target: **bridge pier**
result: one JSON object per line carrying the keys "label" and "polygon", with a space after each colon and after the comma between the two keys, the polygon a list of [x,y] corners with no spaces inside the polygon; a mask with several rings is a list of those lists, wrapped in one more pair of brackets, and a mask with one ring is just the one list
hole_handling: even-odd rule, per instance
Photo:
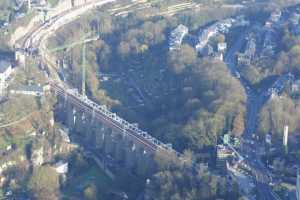
{"label": "bridge pier", "polygon": [[115,158],[116,162],[120,164],[124,165],[125,161],[125,152],[126,150],[124,146],[125,142],[125,139],[123,135],[121,134],[117,134],[116,137],[116,143]]}
{"label": "bridge pier", "polygon": [[71,137],[78,143],[88,150],[90,150],[99,156],[100,160],[102,156],[103,161],[111,165],[117,165],[117,167],[124,167],[134,174],[145,176],[149,175],[154,172],[156,167],[154,161],[155,149],[142,138],[137,139],[133,132],[129,134],[118,128],[118,124],[112,124],[116,122],[107,123],[107,120],[103,121],[96,116],[99,115],[99,111],[95,110],[88,112],[86,108],[73,104],[72,98],[74,97],[58,93],[60,95],[57,103],[58,116],[69,129],[72,134]]}
{"label": "bridge pier", "polygon": [[136,165],[136,160],[135,162],[136,156],[136,146],[134,142],[130,140],[128,141],[126,141],[125,146],[126,147],[125,152],[125,166],[127,169],[134,170]]}
{"label": "bridge pier", "polygon": [[95,145],[96,149],[98,149],[103,150],[105,137],[106,128],[102,124],[98,124],[96,127],[95,134]]}
{"label": "bridge pier", "polygon": [[104,153],[107,154],[112,155],[113,153],[113,147],[114,149],[113,140],[112,129],[110,128],[109,127],[105,133],[104,140]]}
{"label": "bridge pier", "polygon": [[70,131],[71,132],[73,132],[75,127],[76,117],[76,110],[71,104],[67,104],[67,115],[66,124]]}

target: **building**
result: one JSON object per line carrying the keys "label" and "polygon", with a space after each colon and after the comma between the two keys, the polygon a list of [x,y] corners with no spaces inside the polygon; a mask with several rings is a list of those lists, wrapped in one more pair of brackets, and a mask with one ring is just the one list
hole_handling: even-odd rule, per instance
{"label": "building", "polygon": [[205,46],[200,52],[201,55],[206,57],[207,56],[213,56],[214,52],[214,51],[213,47],[209,44]]}
{"label": "building", "polygon": [[233,18],[229,18],[227,19],[221,20],[213,24],[207,28],[202,31],[198,38],[198,42],[195,47],[197,51],[197,52],[201,52],[203,48],[207,45],[210,39],[211,38],[215,36],[219,33],[227,33],[229,30],[233,25],[233,23],[237,20],[231,19]]}
{"label": "building", "polygon": [[25,67],[26,57],[26,53],[25,51],[21,49],[17,49],[15,52],[15,60],[19,66]]}
{"label": "building", "polygon": [[296,13],[293,13],[289,19],[290,23],[293,25],[298,25],[299,23],[300,18],[300,14]]}
{"label": "building", "polygon": [[262,54],[266,55],[267,56],[273,56],[275,54],[276,42],[274,32],[276,32],[272,29],[267,29],[264,36],[263,47]]}
{"label": "building", "polygon": [[213,25],[208,28],[202,31],[202,32],[198,38],[198,41],[200,42],[197,43],[195,49],[196,47],[197,52],[201,52],[204,47],[206,46],[209,41],[210,38],[214,36],[218,33],[218,29],[216,25]]}
{"label": "building", "polygon": [[180,49],[180,47],[184,38],[188,32],[189,31],[187,27],[181,24],[177,27],[177,28],[172,31],[170,36],[169,43],[169,50],[172,51],[172,50],[176,50]]}
{"label": "building", "polygon": [[294,93],[296,93],[300,91],[300,80],[295,81],[294,83],[292,83],[291,87],[291,91]]}
{"label": "building", "polygon": [[66,174],[68,171],[68,162],[58,161],[60,162],[57,162],[54,166],[55,169],[57,173],[62,174]]}
{"label": "building", "polygon": [[288,145],[288,129],[289,127],[288,126],[284,126],[283,142],[283,145],[286,146]]}
{"label": "building", "polygon": [[266,134],[265,138],[265,142],[270,145],[271,145],[272,141],[272,138],[271,134]]}
{"label": "building", "polygon": [[4,60],[0,61],[0,97],[3,93],[5,88],[7,88],[8,84],[7,82],[9,78],[12,73],[12,66],[10,62],[6,61],[2,61]]}
{"label": "building", "polygon": [[226,172],[227,165],[227,161],[229,158],[234,156],[234,153],[229,149],[225,146],[223,145],[217,145],[217,153],[216,168],[220,170],[222,173]]}
{"label": "building", "polygon": [[63,128],[59,130],[62,138],[63,142],[70,143],[71,141],[69,135],[69,129],[65,128]]}
{"label": "building", "polygon": [[223,53],[219,52],[216,52],[213,56],[214,59],[221,61],[223,61],[223,56],[224,58]]}
{"label": "building", "polygon": [[225,52],[227,48],[227,43],[223,42],[224,43],[218,43],[218,46],[217,47],[219,52]]}
{"label": "building", "polygon": [[11,89],[10,92],[12,94],[19,94],[26,95],[39,96],[43,96],[44,94],[45,88],[41,87],[42,86],[32,85],[24,85],[16,89]]}
{"label": "building", "polygon": [[278,22],[280,19],[282,14],[281,10],[278,9],[276,10],[275,11],[271,13],[270,20],[273,22]]}
{"label": "building", "polygon": [[238,65],[242,66],[243,64],[243,66],[246,65],[250,65],[251,64],[251,60],[244,54],[238,54],[237,57],[237,61]]}
{"label": "building", "polygon": [[254,36],[249,36],[247,40],[248,40],[246,46],[244,53],[239,54],[237,57],[238,66],[239,65],[250,65],[255,55],[256,51],[256,40]]}
{"label": "building", "polygon": [[256,41],[254,37],[250,37],[247,43],[247,45],[245,50],[245,54],[251,61],[254,58],[256,50]]}

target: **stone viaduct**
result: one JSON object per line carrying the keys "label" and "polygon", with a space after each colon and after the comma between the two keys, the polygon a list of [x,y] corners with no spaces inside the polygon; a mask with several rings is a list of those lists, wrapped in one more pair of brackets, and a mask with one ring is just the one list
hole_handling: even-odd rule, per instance
{"label": "stone viaduct", "polygon": [[100,157],[105,158],[110,157],[113,163],[126,168],[139,175],[149,175],[155,171],[156,165],[154,159],[155,154],[159,151],[166,154],[178,154],[171,146],[163,143],[138,128],[136,124],[131,124],[110,111],[104,106],[97,105],[86,97],[79,94],[76,90],[66,89],[59,84],[51,83],[51,91],[57,95],[58,101],[56,107],[56,119],[69,128],[71,135],[69,136],[76,141],[84,148],[95,153]]}

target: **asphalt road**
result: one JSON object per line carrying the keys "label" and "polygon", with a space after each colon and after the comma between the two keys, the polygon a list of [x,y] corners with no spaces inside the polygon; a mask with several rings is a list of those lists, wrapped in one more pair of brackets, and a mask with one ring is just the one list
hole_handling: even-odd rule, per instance
{"label": "asphalt road", "polygon": [[[252,139],[252,134],[254,134],[256,129],[259,113],[262,107],[269,99],[271,95],[268,91],[269,89],[264,90],[259,93],[260,94],[256,93],[249,83],[242,77],[240,77],[240,73],[236,65],[236,53],[239,52],[246,41],[245,39],[247,34],[251,29],[250,27],[249,29],[244,31],[236,41],[234,45],[230,48],[225,57],[225,62],[227,65],[233,76],[240,80],[241,85],[244,87],[247,97],[247,109],[245,129],[243,136],[246,140]],[[273,192],[270,186],[269,187],[270,178],[268,169],[260,161],[260,157],[257,152],[258,146],[263,145],[256,142],[255,146],[246,147],[245,150],[239,153],[245,158],[247,164],[250,166],[255,177],[253,177],[255,181],[258,194],[258,198],[262,200],[278,200],[278,197]],[[278,89],[279,93],[281,88],[281,83],[286,80],[286,77],[279,77],[278,80],[271,86]]]}

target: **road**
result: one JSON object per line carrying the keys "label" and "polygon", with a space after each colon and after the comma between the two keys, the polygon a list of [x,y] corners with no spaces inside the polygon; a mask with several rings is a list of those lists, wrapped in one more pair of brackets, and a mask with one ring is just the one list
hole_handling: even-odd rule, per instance
{"label": "road", "polygon": [[[263,106],[270,98],[272,94],[271,91],[271,87],[278,95],[283,89],[283,83],[291,78],[291,75],[287,74],[280,77],[275,82],[270,88],[263,90],[258,93],[254,90],[247,80],[240,76],[240,73],[236,65],[236,53],[240,51],[242,47],[245,42],[246,34],[252,29],[250,28],[241,33],[239,37],[228,51],[226,55],[224,60],[227,65],[233,76],[240,80],[241,85],[244,87],[246,93],[247,99],[246,110],[247,108],[246,118],[245,131],[244,129],[243,139],[248,140],[252,140],[257,127],[257,122],[259,118],[259,113]],[[252,168],[252,172],[255,176],[256,186],[260,200],[276,200],[281,199],[275,194],[274,194],[269,184],[271,180],[270,174],[267,168],[263,164],[260,160],[260,156],[257,151],[258,147],[264,145],[257,142],[251,146],[247,147],[247,145],[240,153],[245,159],[246,163]]]}

